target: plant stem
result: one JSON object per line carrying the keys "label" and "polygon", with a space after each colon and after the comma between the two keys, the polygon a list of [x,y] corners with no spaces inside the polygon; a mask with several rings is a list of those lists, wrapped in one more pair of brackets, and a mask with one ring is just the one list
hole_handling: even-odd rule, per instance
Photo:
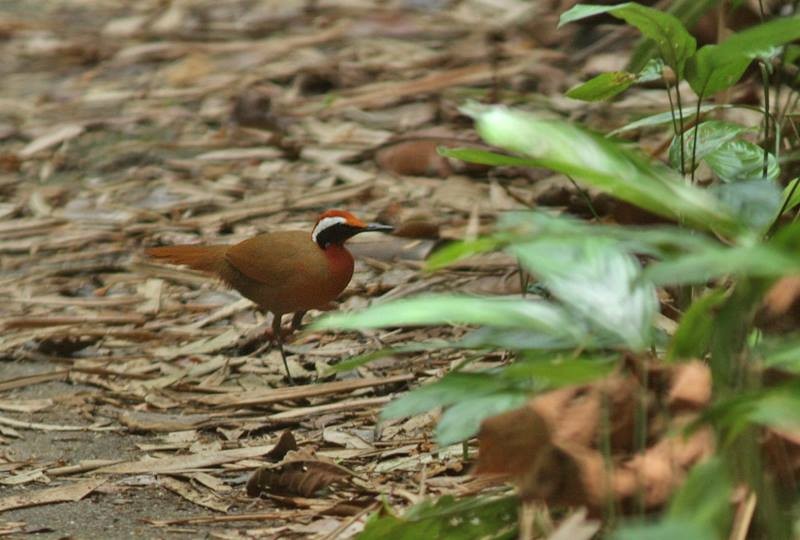
{"label": "plant stem", "polygon": [[682,102],[679,87],[679,81],[677,81],[675,87],[676,99],[678,110],[678,119],[680,131],[679,135],[680,143],[680,156],[681,174],[685,176],[685,167],[684,144],[684,123],[682,109]]}
{"label": "plant stem", "polygon": [[691,181],[693,184],[695,180],[696,158],[696,153],[697,143],[700,121],[700,113],[701,105],[703,97],[703,92],[698,97],[697,105],[695,113],[695,121],[692,145],[691,168]]}
{"label": "plant stem", "polygon": [[674,134],[677,138],[678,132],[678,126],[676,117],[675,113],[675,109],[673,101],[669,83],[667,81],[666,86],[666,90],[668,98],[670,109]]}
{"label": "plant stem", "polygon": [[770,94],[770,82],[768,69],[764,61],[759,62],[764,92],[764,153],[763,160],[762,177],[766,179],[768,171],[768,161],[771,135],[769,117],[770,119],[770,102],[769,98]]}
{"label": "plant stem", "polygon": [[600,218],[593,205],[588,195],[578,184],[574,179],[569,176],[567,176],[568,179],[572,184],[584,200],[595,219],[599,220]]}

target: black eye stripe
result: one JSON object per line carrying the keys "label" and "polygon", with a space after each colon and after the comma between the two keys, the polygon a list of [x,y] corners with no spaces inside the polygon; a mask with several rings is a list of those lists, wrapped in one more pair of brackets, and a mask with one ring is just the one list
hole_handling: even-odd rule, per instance
{"label": "black eye stripe", "polygon": [[361,231],[362,227],[357,227],[343,223],[337,223],[320,230],[315,238],[318,245],[324,248],[328,245],[335,244],[341,244],[349,238]]}

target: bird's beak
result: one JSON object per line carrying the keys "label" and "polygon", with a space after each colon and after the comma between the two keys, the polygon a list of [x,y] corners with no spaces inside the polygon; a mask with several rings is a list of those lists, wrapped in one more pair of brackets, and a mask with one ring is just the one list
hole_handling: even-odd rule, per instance
{"label": "bird's beak", "polygon": [[362,232],[384,232],[388,233],[393,231],[395,229],[392,226],[378,223],[368,223]]}

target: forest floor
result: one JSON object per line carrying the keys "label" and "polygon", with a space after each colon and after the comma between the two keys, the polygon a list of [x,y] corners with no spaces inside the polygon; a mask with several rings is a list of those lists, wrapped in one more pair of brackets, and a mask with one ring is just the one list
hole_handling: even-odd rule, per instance
{"label": "forest floor", "polygon": [[[394,355],[344,373],[330,374],[328,368],[342,360],[388,346],[458,335],[463,329],[420,328],[353,333],[303,332],[288,345],[296,386],[285,383],[280,356],[248,340],[267,322],[248,301],[195,272],[148,262],[141,253],[146,246],[199,242],[233,243],[266,230],[308,229],[325,208],[345,208],[364,218],[396,224],[399,236],[364,235],[351,243],[358,262],[354,279],[340,301],[342,311],[423,292],[519,293],[515,261],[497,253],[436,273],[421,272],[426,256],[442,242],[485,232],[499,213],[546,205],[586,214],[583,202],[566,179],[540,171],[472,169],[438,156],[436,147],[477,144],[471,122],[457,108],[469,100],[523,104],[567,118],[604,123],[603,110],[561,97],[567,88],[597,72],[624,68],[624,54],[599,51],[598,45],[631,45],[633,33],[619,27],[555,29],[558,13],[571,2],[528,2],[523,0],[274,2],[144,1],[134,3],[18,0],[0,4],[0,161],[0,535],[37,532],[41,538],[350,537],[383,501],[399,510],[430,495],[478,493],[485,482],[470,475],[461,445],[439,449],[431,436],[436,414],[380,422],[380,408],[399,393],[443,374],[465,357],[462,351]],[[295,444],[306,465],[264,473],[267,495],[248,497],[244,486],[260,466],[283,458],[273,450],[280,437]],[[620,109],[640,114],[667,108],[664,95],[641,90],[619,103]],[[500,353],[481,359],[480,365],[495,365],[507,360]],[[657,149],[670,139],[639,142]]]}

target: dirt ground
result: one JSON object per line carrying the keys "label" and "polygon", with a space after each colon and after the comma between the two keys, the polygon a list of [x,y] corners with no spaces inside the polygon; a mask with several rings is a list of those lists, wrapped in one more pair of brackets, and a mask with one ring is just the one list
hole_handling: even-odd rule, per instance
{"label": "dirt ground", "polygon": [[[357,271],[339,307],[346,310],[422,292],[454,290],[502,295],[520,291],[514,263],[501,256],[439,274],[420,273],[424,259],[440,241],[482,232],[500,211],[529,208],[540,198],[571,205],[577,198],[563,179],[545,179],[533,188],[538,173],[487,173],[438,156],[436,147],[473,145],[477,138],[457,107],[469,99],[533,102],[578,80],[564,69],[564,53],[550,48],[556,15],[549,4],[517,0],[453,2],[175,1],[19,1],[0,3],[0,207],[0,535],[36,534],[40,538],[348,537],[358,532],[381,498],[399,510],[429,495],[478,493],[483,484],[469,475],[460,447],[438,448],[431,440],[435,414],[379,423],[380,407],[410,387],[441,375],[464,356],[447,352],[389,357],[346,373],[330,374],[327,369],[343,359],[389,346],[461,334],[460,328],[353,333],[305,332],[287,346],[298,387],[286,386],[279,355],[253,341],[266,321],[249,302],[195,272],[152,263],[141,255],[145,246],[198,242],[234,243],[266,229],[309,229],[319,211],[338,206],[397,226],[402,236],[374,236],[353,242]],[[244,486],[255,470],[277,459],[272,447],[286,431],[295,441],[307,469],[282,471],[260,498],[248,497]]]}

